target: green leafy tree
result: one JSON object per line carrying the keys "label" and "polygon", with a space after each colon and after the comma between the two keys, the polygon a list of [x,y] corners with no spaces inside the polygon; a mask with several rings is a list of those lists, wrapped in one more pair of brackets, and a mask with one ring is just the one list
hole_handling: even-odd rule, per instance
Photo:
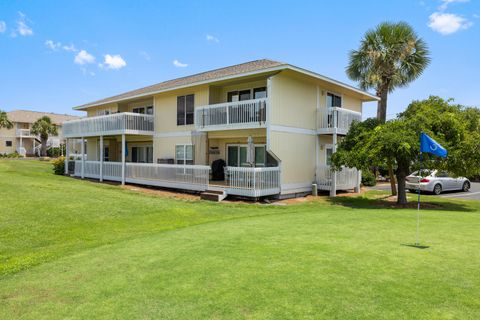
{"label": "green leafy tree", "polygon": [[[376,90],[376,95],[381,98],[377,106],[377,119],[382,123],[386,122],[388,94],[398,87],[404,87],[419,77],[430,62],[428,47],[422,39],[418,37],[412,27],[405,22],[394,23],[385,22],[378,25],[375,29],[366,31],[359,48],[350,52],[349,63],[346,71],[350,79],[358,81],[361,88],[365,90],[372,89]],[[396,195],[396,186],[392,166],[387,162],[390,177],[392,194]]]}
{"label": "green leafy tree", "polygon": [[424,131],[449,150],[449,155],[447,159],[439,158],[428,154],[424,154],[424,167],[440,169],[446,169],[457,175],[468,176],[480,174],[480,123],[480,110],[473,108],[466,108],[460,105],[451,104],[452,100],[445,100],[438,97],[431,97],[425,100],[412,102],[397,118],[380,125],[377,119],[368,119],[364,122],[354,123],[346,136],[341,142],[332,160],[336,168],[343,165],[364,169],[385,164],[389,164],[396,168],[395,174],[398,182],[398,204],[407,204],[405,185],[406,177],[412,169],[418,168],[419,154],[419,134]]}
{"label": "green leafy tree", "polygon": [[57,135],[57,126],[52,123],[51,119],[47,116],[43,116],[34,123],[33,124],[31,130],[32,133],[40,136],[41,146],[41,156],[47,156],[47,142],[50,135]]}
{"label": "green leafy tree", "polygon": [[6,112],[0,110],[0,128],[4,128],[9,129],[13,128],[13,123],[9,120]]}

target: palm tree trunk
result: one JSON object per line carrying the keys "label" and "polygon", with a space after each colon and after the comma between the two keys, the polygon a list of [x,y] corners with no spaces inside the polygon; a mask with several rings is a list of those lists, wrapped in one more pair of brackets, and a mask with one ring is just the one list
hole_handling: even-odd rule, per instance
{"label": "palm tree trunk", "polygon": [[41,156],[43,157],[47,156],[47,140],[49,139],[41,138]]}
{"label": "palm tree trunk", "polygon": [[385,123],[386,121],[387,104],[388,96],[388,89],[382,88],[381,88],[377,90],[377,94],[381,99],[377,104],[377,118],[381,123]]}

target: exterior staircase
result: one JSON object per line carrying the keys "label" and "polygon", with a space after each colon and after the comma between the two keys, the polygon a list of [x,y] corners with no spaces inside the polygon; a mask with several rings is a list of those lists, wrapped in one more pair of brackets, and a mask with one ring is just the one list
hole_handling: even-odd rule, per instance
{"label": "exterior staircase", "polygon": [[227,192],[226,194],[225,190],[215,189],[208,189],[200,194],[200,198],[203,200],[205,200],[219,202],[226,198],[227,196]]}

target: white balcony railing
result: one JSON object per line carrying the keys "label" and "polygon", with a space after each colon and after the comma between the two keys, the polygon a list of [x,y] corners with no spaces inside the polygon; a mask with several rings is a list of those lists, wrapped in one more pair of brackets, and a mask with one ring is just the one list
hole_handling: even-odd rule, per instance
{"label": "white balcony railing", "polygon": [[233,102],[216,104],[198,107],[195,110],[195,122],[197,130],[205,131],[216,130],[251,128],[264,127],[266,122],[266,115],[268,104],[268,98],[260,98],[262,99],[257,99]]}
{"label": "white balcony railing", "polygon": [[154,116],[150,115],[133,113],[126,112],[109,115],[91,117],[64,122],[63,127],[63,136],[67,138],[105,135],[126,134],[135,134],[152,135],[154,130]]}
{"label": "white balcony railing", "polygon": [[36,136],[32,133],[31,133],[30,129],[17,129],[16,133],[17,137],[34,137]]}
{"label": "white balcony railing", "polygon": [[[355,168],[351,168],[343,167],[341,170],[336,172],[336,190],[348,190],[356,188],[359,179],[358,170]],[[317,173],[317,185],[320,190],[330,190],[332,185],[332,180],[334,172],[330,166],[325,165],[318,168]]]}
{"label": "white balcony railing", "polygon": [[[139,163],[125,163],[125,182],[131,183],[189,190],[202,191],[206,190],[208,187],[210,167],[206,166],[190,165],[177,165],[161,164]],[[122,162],[103,162],[102,176],[104,180],[118,181],[122,180]],[[85,161],[84,173],[84,177],[96,179],[100,179],[100,161]],[[74,176],[82,177],[82,161],[78,159],[75,163]]]}
{"label": "white balcony railing", "polygon": [[332,133],[335,131],[340,134],[346,134],[350,128],[353,121],[361,121],[362,117],[361,113],[350,110],[344,108],[335,107],[331,108],[321,109],[318,115],[318,133]]}
{"label": "white balcony railing", "polygon": [[252,197],[259,197],[268,195],[272,195],[280,193],[280,167],[227,167],[225,168],[227,183],[227,193],[237,195]]}

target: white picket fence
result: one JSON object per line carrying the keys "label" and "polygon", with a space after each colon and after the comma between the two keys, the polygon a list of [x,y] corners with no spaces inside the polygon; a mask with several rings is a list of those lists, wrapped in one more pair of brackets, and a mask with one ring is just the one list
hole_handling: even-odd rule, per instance
{"label": "white picket fence", "polygon": [[350,128],[353,121],[361,121],[362,117],[361,113],[352,110],[336,107],[328,108],[320,109],[320,112],[318,114],[318,123],[319,133],[332,133],[335,128],[339,134],[346,134]]}
{"label": "white picket fence", "polygon": [[154,115],[149,115],[126,112],[108,115],[89,117],[81,119],[63,122],[63,136],[67,138],[105,135],[120,134],[153,134],[154,128]]}
{"label": "white picket fence", "polygon": [[195,123],[197,130],[219,130],[241,128],[248,128],[261,127],[265,125],[268,100],[267,98],[256,99],[216,104],[198,107],[195,110]]}
{"label": "white picket fence", "polygon": [[226,167],[225,171],[227,182],[227,193],[237,195],[253,197],[258,197],[280,193],[280,167]]}
{"label": "white picket fence", "polygon": [[[351,168],[343,167],[341,170],[336,172],[336,190],[347,190],[354,189],[358,184],[359,175],[358,174],[358,170],[355,168]],[[317,171],[317,185],[320,190],[330,190],[331,188],[334,171],[328,165],[324,165],[319,167]]]}

